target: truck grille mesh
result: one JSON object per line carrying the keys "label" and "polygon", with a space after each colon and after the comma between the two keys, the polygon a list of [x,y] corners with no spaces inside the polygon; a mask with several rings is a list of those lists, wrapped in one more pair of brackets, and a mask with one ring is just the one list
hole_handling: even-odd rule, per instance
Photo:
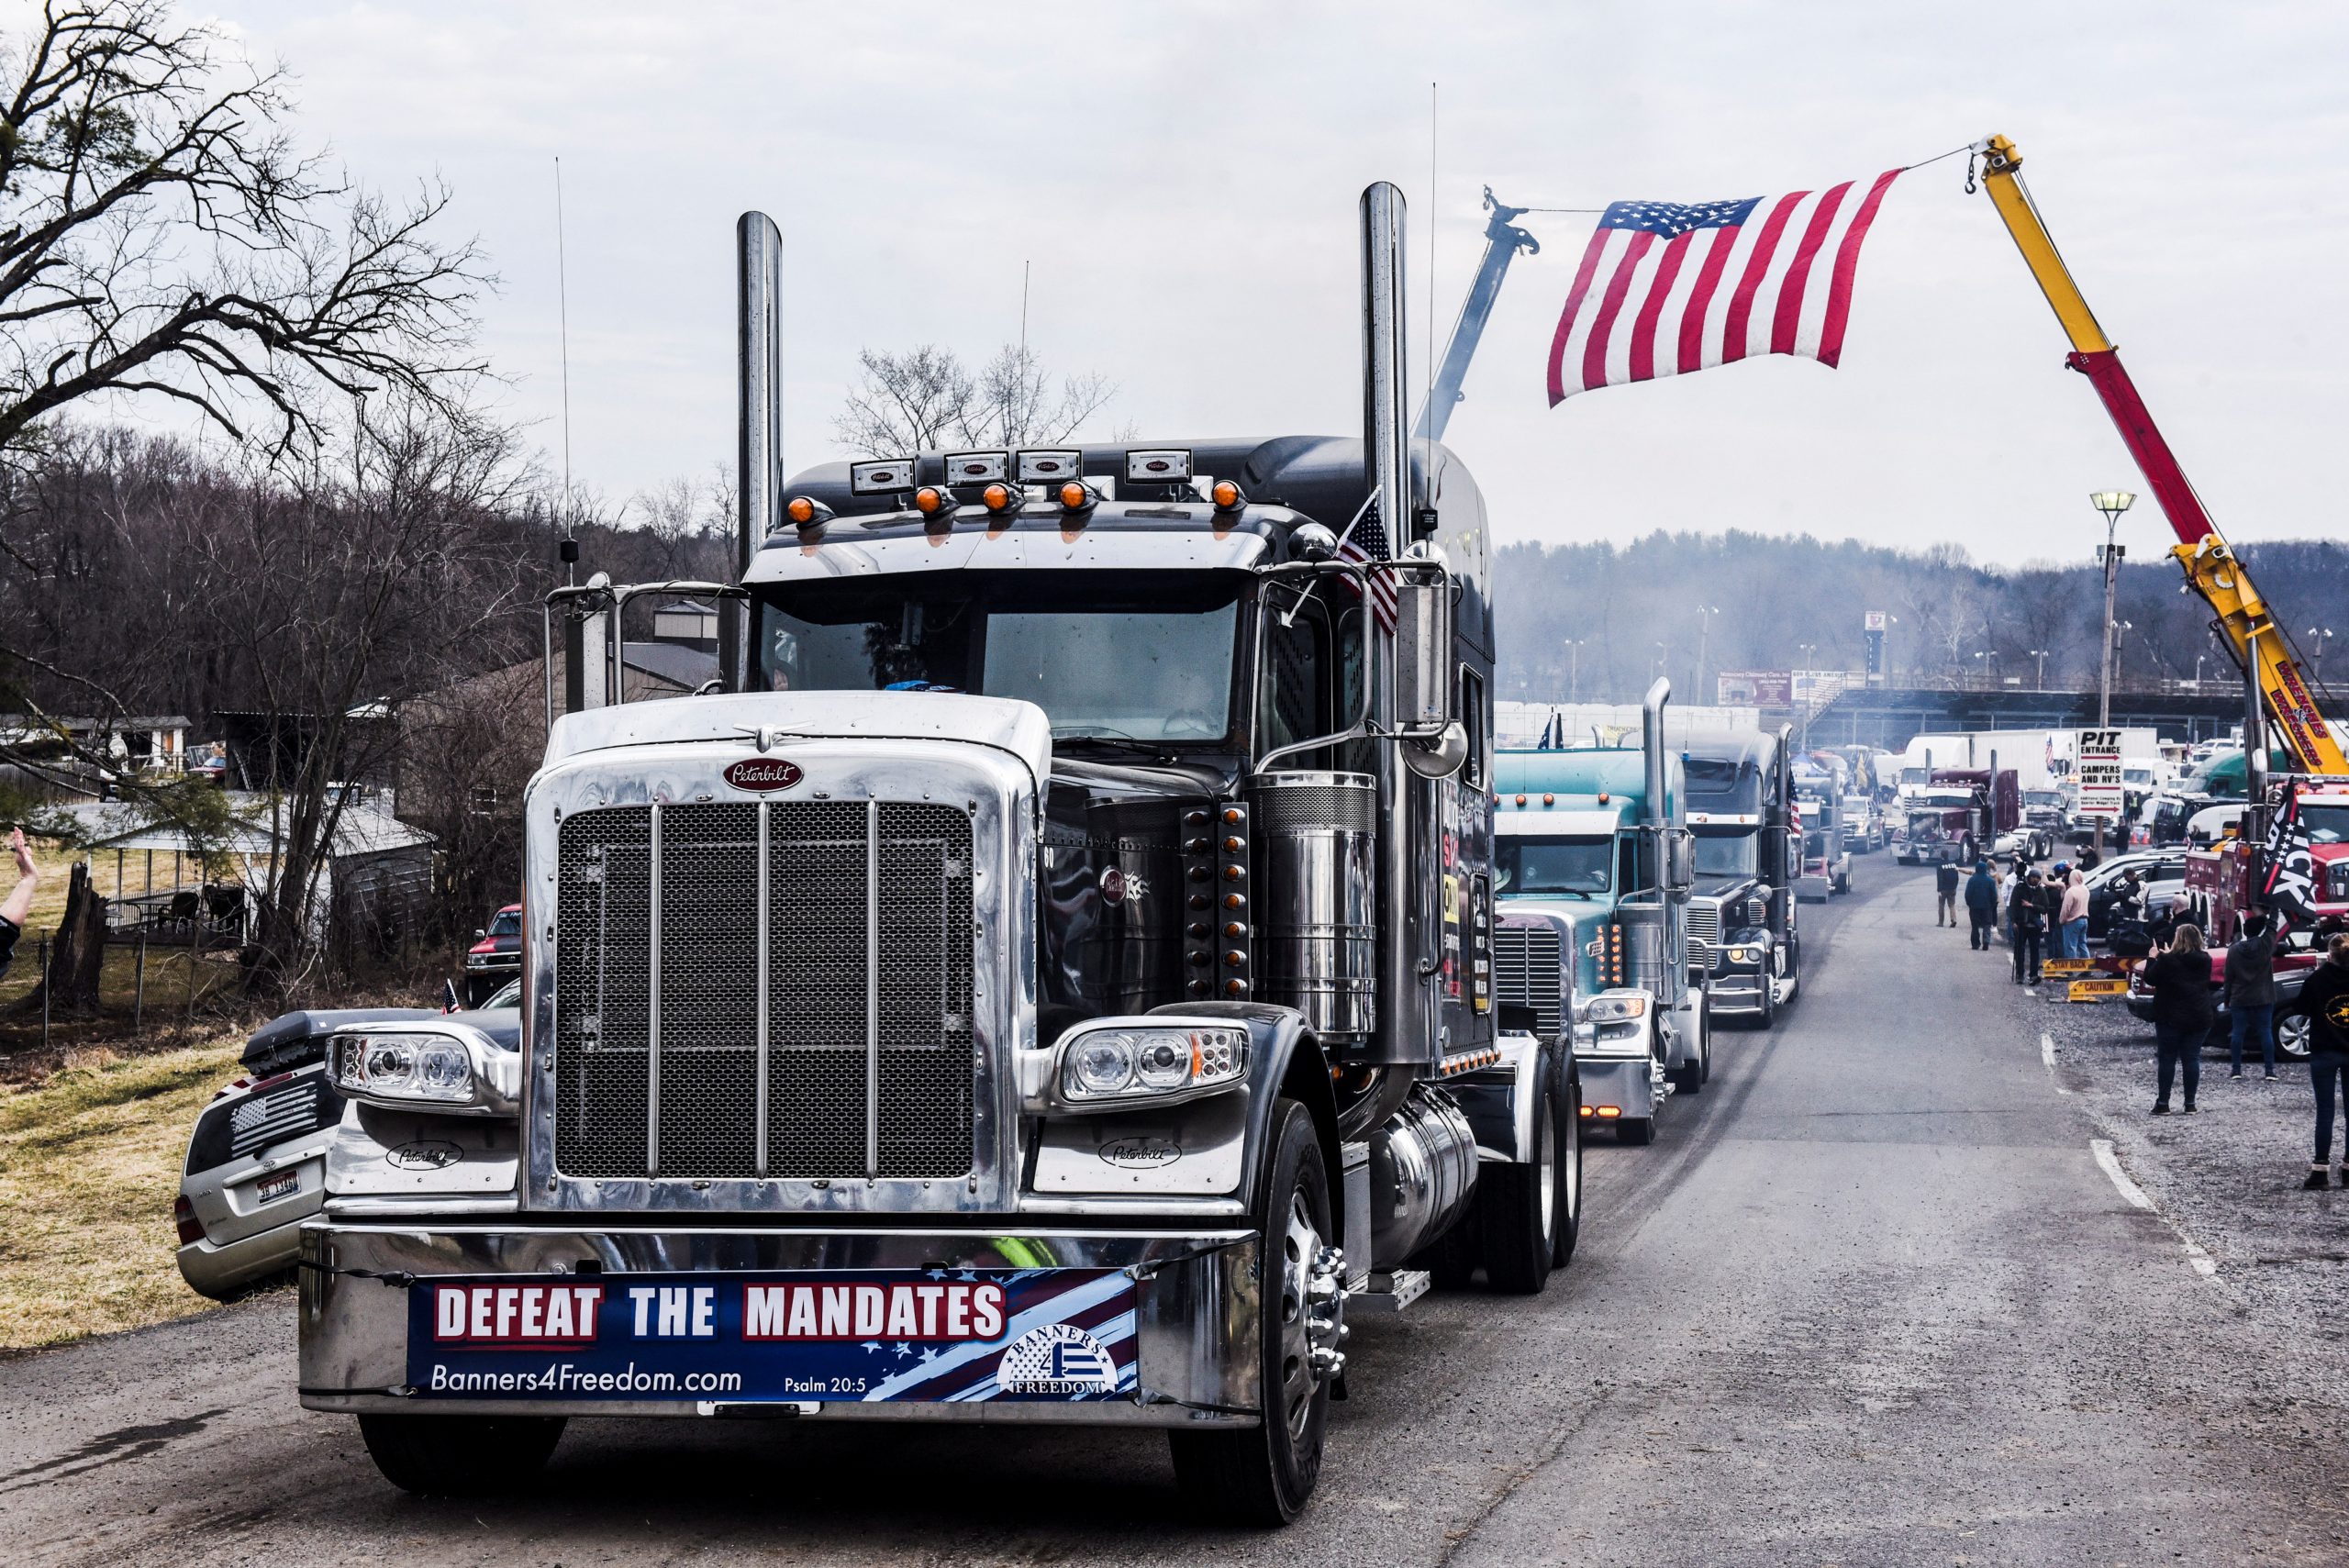
{"label": "truck grille mesh", "polygon": [[1721,917],[1720,902],[1715,899],[1691,898],[1687,904],[1685,913],[1686,935],[1691,962],[1708,962],[1720,941]]}
{"label": "truck grille mesh", "polygon": [[753,803],[659,807],[658,1054],[653,1051],[653,806],[580,811],[562,823],[556,939],[556,1167],[570,1177],[620,1179],[957,1177],[974,1168],[973,839],[968,816],[950,806],[909,803],[790,802],[767,806],[767,1080],[764,1160],[759,1145],[759,810]]}
{"label": "truck grille mesh", "polygon": [[1505,920],[1495,929],[1493,942],[1496,1000],[1499,1005],[1530,1006],[1535,1014],[1537,1034],[1547,1040],[1564,1033],[1564,1004],[1560,931],[1549,924],[1520,924]]}

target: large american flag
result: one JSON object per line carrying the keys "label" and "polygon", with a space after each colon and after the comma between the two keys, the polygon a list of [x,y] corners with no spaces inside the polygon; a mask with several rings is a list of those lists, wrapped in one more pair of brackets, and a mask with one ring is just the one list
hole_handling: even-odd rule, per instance
{"label": "large american flag", "polygon": [[1840,359],[1861,245],[1898,169],[1884,172],[1862,190],[1857,181],[1777,196],[1692,203],[1619,201],[1607,207],[1579,264],[1553,339],[1547,368],[1552,406],[1578,392],[1692,372],[1765,353],[1800,355],[1834,366]]}
{"label": "large american flag", "polygon": [[[1391,636],[1395,631],[1397,604],[1393,573],[1379,563],[1391,558],[1387,538],[1380,519],[1379,501],[1375,492],[1341,538],[1336,551],[1338,559],[1366,568],[1373,611],[1383,629]],[[1351,578],[1341,580],[1350,593],[1356,591]]]}

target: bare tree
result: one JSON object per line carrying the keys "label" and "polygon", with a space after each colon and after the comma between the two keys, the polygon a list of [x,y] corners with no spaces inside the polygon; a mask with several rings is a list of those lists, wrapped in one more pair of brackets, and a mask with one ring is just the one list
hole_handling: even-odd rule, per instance
{"label": "bare tree", "polygon": [[860,351],[860,375],[834,425],[835,437],[849,449],[866,455],[896,455],[952,446],[1009,448],[1065,440],[1113,401],[1118,388],[1098,373],[1063,378],[1056,389],[1032,349],[1008,344],[974,376],[952,350],[926,345],[903,353],[869,350]]}
{"label": "bare tree", "polygon": [[398,203],[332,178],[279,127],[288,107],[283,70],[256,70],[233,55],[217,28],[176,24],[163,0],[47,0],[34,27],[0,49],[0,451],[20,448],[58,411],[100,394],[151,395],[189,405],[215,429],[283,455],[327,437],[327,409],[388,390],[440,406],[461,402],[461,383],[483,370],[473,350],[473,299],[486,278],[472,244],[442,245],[428,232],[449,198],[437,185]]}

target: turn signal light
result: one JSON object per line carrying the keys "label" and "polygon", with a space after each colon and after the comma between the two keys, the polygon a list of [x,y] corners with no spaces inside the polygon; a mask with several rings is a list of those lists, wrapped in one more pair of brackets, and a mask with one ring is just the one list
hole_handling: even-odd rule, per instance
{"label": "turn signal light", "polygon": [[1601,1106],[1596,1108],[1598,1116],[1602,1118],[1619,1118],[1622,1114],[1620,1106]]}

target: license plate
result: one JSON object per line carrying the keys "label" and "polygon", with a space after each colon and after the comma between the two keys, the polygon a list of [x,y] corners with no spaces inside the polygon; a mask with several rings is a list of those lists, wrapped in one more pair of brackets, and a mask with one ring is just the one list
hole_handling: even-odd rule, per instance
{"label": "license plate", "polygon": [[295,1194],[300,1186],[300,1173],[296,1170],[263,1177],[252,1188],[257,1204],[266,1204]]}
{"label": "license plate", "polygon": [[446,1398],[707,1402],[913,1402],[1099,1401],[1136,1397],[1136,1282],[1125,1270],[1067,1269],[961,1270],[443,1276],[409,1287],[408,1374],[416,1396]]}

